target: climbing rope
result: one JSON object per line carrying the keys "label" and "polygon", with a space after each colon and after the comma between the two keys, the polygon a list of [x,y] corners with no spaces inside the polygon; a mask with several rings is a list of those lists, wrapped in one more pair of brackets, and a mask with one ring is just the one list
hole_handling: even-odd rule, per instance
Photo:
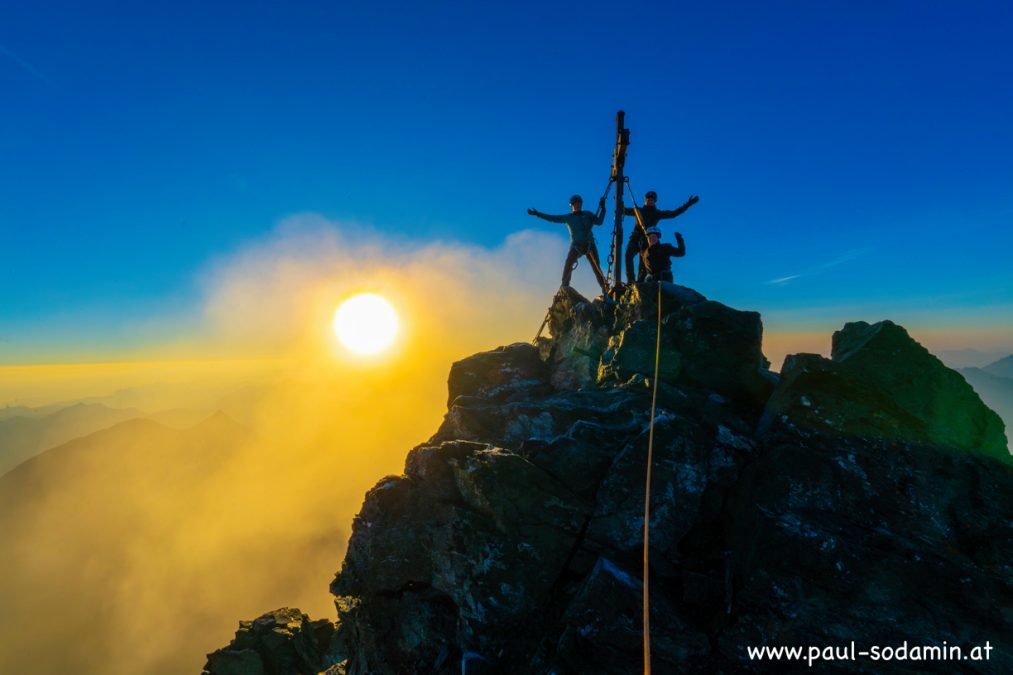
{"label": "climbing rope", "polygon": [[[646,470],[643,536],[643,654],[645,675],[651,675],[651,659],[649,601],[649,528],[650,514],[651,472],[653,461],[653,445],[660,360],[660,351],[662,324],[662,302],[661,283],[657,282],[658,294],[656,307],[658,318],[651,410],[647,464]],[[646,238],[647,234],[629,177],[625,176],[625,182],[630,191],[630,195],[633,202],[637,225]]]}
{"label": "climbing rope", "polygon": [[[643,532],[643,567],[642,571],[643,583],[643,669],[644,675],[651,675],[650,603],[649,598],[649,537],[651,486],[653,455],[653,447],[659,372],[660,368],[660,351],[662,324],[662,295],[660,282],[658,282],[657,311],[658,317],[650,419],[647,464],[646,469]],[[646,238],[646,232],[629,177],[625,177],[625,184],[629,186],[637,224]],[[615,230],[613,230],[612,242],[608,259],[609,263],[607,281],[611,288],[615,250]],[[550,306],[535,338],[536,343],[549,319],[551,312]],[[602,199],[606,197],[613,182],[611,178]]]}
{"label": "climbing rope", "polygon": [[628,176],[625,177],[625,182],[630,191],[630,196],[634,206],[634,211],[636,218],[636,222],[638,226],[641,229],[643,236],[647,237],[647,232],[642,220],[639,207],[636,202],[635,194]]}
{"label": "climbing rope", "polygon": [[654,372],[649,435],[648,455],[647,459],[643,535],[643,639],[644,671],[645,675],[650,675],[651,670],[650,624],[649,615],[649,527],[650,515],[651,471],[653,460],[653,445],[660,356],[660,352],[662,321],[662,303],[661,285],[659,281],[658,286],[657,310],[658,318]]}

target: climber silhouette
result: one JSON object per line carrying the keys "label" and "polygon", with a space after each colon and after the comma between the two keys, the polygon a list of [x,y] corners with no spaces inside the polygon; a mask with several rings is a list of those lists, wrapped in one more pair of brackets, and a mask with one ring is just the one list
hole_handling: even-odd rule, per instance
{"label": "climber silhouette", "polygon": [[648,246],[641,254],[641,269],[645,270],[646,276],[644,280],[674,282],[671,266],[671,258],[685,256],[686,248],[681,233],[676,231],[675,235],[678,245],[673,247],[670,243],[660,243],[661,232],[658,227],[654,226],[647,229],[648,237]]}
{"label": "climber silhouette", "polygon": [[599,255],[592,231],[593,225],[600,225],[604,222],[605,208],[605,198],[600,200],[596,215],[582,209],[582,199],[580,195],[573,195],[570,200],[571,213],[559,215],[544,214],[532,208],[527,209],[529,214],[550,222],[567,224],[572,241],[564,264],[561,287],[569,287],[572,273],[581,255],[586,257],[601,288],[603,295],[607,293],[606,279],[601,269]]}
{"label": "climber silhouette", "polygon": [[[652,190],[645,194],[644,204],[640,209],[640,218],[645,229],[655,227],[660,220],[678,217],[699,201],[699,197],[695,195],[691,196],[684,204],[673,210],[661,210],[656,207],[657,193]],[[634,283],[633,261],[636,254],[641,254],[641,263],[636,276],[636,281],[643,281],[648,272],[643,265],[643,252],[648,248],[648,242],[639,226],[635,226],[631,233],[626,246],[624,259],[626,271],[627,282],[630,284]],[[624,215],[635,216],[635,209],[627,206],[624,210]]]}

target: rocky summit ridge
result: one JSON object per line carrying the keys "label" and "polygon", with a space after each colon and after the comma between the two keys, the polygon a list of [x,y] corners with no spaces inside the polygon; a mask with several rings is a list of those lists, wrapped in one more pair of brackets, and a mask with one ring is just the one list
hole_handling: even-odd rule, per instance
{"label": "rocky summit ridge", "polygon": [[434,436],[408,453],[404,475],[384,477],[367,495],[354,524],[343,566],[332,583],[338,620],[312,620],[297,609],[281,609],[242,623],[233,643],[208,656],[206,675],[417,673],[641,673],[641,559],[644,482],[658,313],[662,327],[651,501],[651,612],[653,665],[657,672],[791,672],[793,663],[750,660],[746,648],[765,645],[963,645],[992,644],[989,663],[837,662],[821,663],[822,672],[1007,672],[1013,661],[1013,472],[1002,423],[965,382],[892,322],[850,323],[833,335],[832,357],[794,354],[775,375],[761,352],[762,323],[759,314],[730,308],[686,288],[663,283],[660,307],[656,285],[633,286],[616,304],[588,300],[569,287],[558,291],[548,315],[550,337],[480,353],[451,366],[447,415]]}

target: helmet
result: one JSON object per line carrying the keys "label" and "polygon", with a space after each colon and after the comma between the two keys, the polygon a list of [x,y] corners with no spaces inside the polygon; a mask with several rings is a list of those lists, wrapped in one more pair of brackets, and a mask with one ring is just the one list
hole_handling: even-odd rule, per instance
{"label": "helmet", "polygon": [[645,200],[648,199],[657,199],[657,194],[655,191],[651,190],[652,191],[648,191],[645,195]]}
{"label": "helmet", "polygon": [[581,203],[583,202],[582,198],[579,194],[575,194],[569,198],[569,203],[572,205],[576,203]]}
{"label": "helmet", "polygon": [[661,230],[657,227],[654,226],[647,228],[646,232],[648,236],[653,235],[657,235],[660,239],[661,235]]}

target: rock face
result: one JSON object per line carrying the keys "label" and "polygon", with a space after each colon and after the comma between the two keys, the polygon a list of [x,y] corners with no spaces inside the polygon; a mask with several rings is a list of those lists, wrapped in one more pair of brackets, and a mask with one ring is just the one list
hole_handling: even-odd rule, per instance
{"label": "rock face", "polygon": [[323,672],[335,675],[342,672],[338,667],[330,668],[333,657],[329,652],[335,631],[335,625],[327,620],[314,621],[297,609],[283,608],[263,615],[255,620],[241,622],[234,641],[227,647],[209,655],[206,667],[208,671],[224,675],[269,675],[282,673],[296,675],[316,675]]}
{"label": "rock face", "polygon": [[871,325],[864,322],[850,323],[833,335],[831,361],[815,355],[796,355],[788,358],[782,370],[782,380],[767,406],[765,424],[778,416],[787,416],[801,427],[827,430],[840,435],[874,437],[949,447],[963,451],[969,449],[1007,462],[1011,461],[1002,421],[997,414],[983,404],[977,394],[960,374],[948,368],[910,337],[903,328],[887,321]]}
{"label": "rock face", "polygon": [[[833,359],[803,354],[790,358],[780,379],[769,372],[760,349],[760,316],[731,309],[687,289],[664,284],[659,308],[657,286],[637,286],[617,304],[587,301],[569,288],[559,292],[549,318],[551,336],[536,346],[518,344],[474,356],[452,366],[448,415],[434,437],[409,452],[404,475],[384,478],[369,492],[354,525],[345,561],[333,584],[339,620],[329,628],[300,616],[280,621],[273,614],[244,625],[233,644],[211,656],[205,673],[227,674],[222,658],[258,659],[265,673],[339,672],[346,673],[641,673],[641,554],[655,331],[661,311],[661,363],[653,450],[650,534],[652,657],[657,672],[786,672],[807,666],[749,659],[748,647],[880,645],[992,645],[991,661],[975,663],[969,672],[1006,672],[1013,658],[1013,468],[996,456],[996,421],[958,375],[946,369],[894,324],[849,324],[834,337]],[[823,672],[925,672],[941,664],[858,660],[820,663]],[[267,640],[255,628],[272,623],[289,627]]]}

